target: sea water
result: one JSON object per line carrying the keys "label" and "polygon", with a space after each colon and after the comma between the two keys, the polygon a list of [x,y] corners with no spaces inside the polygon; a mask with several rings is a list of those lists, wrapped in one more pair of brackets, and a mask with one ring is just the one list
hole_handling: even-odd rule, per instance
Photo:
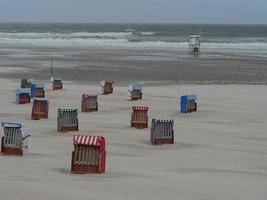
{"label": "sea water", "polygon": [[267,25],[211,25],[199,24],[195,25],[191,24],[68,24],[64,23],[44,24],[12,24],[4,23],[0,25],[0,47],[5,47],[9,46],[16,47],[52,47],[61,48],[109,48],[132,49],[146,49],[167,50],[188,51],[188,35],[193,34],[201,34],[201,52],[221,52],[225,53],[229,52],[267,57]]}

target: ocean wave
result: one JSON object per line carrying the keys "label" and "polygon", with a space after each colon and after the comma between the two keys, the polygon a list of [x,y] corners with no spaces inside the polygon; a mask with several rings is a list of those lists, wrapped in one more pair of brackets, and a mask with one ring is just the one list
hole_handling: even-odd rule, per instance
{"label": "ocean wave", "polygon": [[140,32],[141,35],[148,35],[146,36],[154,35],[156,33],[154,32]]}
{"label": "ocean wave", "polygon": [[202,42],[207,43],[228,43],[232,44],[237,43],[267,43],[267,38],[265,37],[246,37],[230,38],[205,38],[205,37],[201,39]]}
{"label": "ocean wave", "polygon": [[[177,37],[170,38],[162,37],[156,37],[153,32],[141,32],[146,36],[139,36],[131,32],[80,32],[58,33],[53,32],[39,33],[32,32],[22,33],[10,33],[0,32],[0,45],[24,46],[57,47],[64,47],[87,48],[93,47],[96,48],[111,48],[142,49],[154,49],[171,50],[188,51],[188,43],[187,38]],[[212,38],[202,40],[201,49],[204,51],[216,51],[243,52],[254,52],[262,54],[267,53],[267,43],[265,38],[253,37],[255,38],[233,38],[228,40],[220,38],[216,39]]]}
{"label": "ocean wave", "polygon": [[126,29],[123,31],[128,32],[134,32],[136,30],[134,29]]}
{"label": "ocean wave", "polygon": [[77,32],[75,33],[71,33],[68,35],[75,36],[92,36],[107,37],[116,37],[116,38],[129,36],[133,34],[129,32]]}
{"label": "ocean wave", "polygon": [[1,32],[0,33],[0,38],[5,38],[24,39],[29,39],[48,38],[84,38],[89,37],[87,38],[93,37],[97,37],[102,38],[106,37],[113,38],[125,38],[131,35],[133,33],[121,32],[81,32],[61,33],[52,32],[38,33],[34,32],[22,33],[13,33],[7,32],[9,33]]}
{"label": "ocean wave", "polygon": [[[16,33],[10,32],[0,32],[0,38],[3,39],[44,39],[48,38],[57,39],[80,39],[78,38],[85,39],[89,38],[110,39],[127,39],[132,42],[149,42],[156,41],[175,43],[184,42],[188,42],[188,37],[182,37],[174,36],[170,37],[158,34],[151,32],[147,31],[145,32],[70,32],[66,33],[52,32],[36,33],[38,32],[20,32],[22,33],[14,32]],[[227,43],[231,44],[238,43],[267,43],[267,37],[251,37],[229,38],[212,38],[202,37],[201,40],[202,43]]]}

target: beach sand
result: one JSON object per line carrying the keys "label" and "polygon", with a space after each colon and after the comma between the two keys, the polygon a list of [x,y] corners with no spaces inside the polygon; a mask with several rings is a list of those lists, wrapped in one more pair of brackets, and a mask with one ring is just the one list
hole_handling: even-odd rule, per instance
{"label": "beach sand", "polygon": [[[23,105],[15,105],[15,88],[19,87],[19,80],[0,79],[0,121],[16,121],[25,123],[31,130],[32,138],[32,154],[23,157],[7,156],[0,156],[0,199],[18,199],[23,200],[36,199],[40,200],[55,199],[61,200],[76,199],[107,199],[114,200],[122,199],[126,200],[145,199],[221,200],[236,200],[267,199],[267,193],[267,116],[267,87],[263,85],[180,85],[171,84],[167,85],[156,84],[152,85],[145,85],[143,100],[134,102],[126,101],[127,86],[115,84],[113,95],[99,96],[99,112],[93,113],[79,113],[79,134],[102,135],[106,137],[107,147],[107,173],[100,175],[75,175],[70,173],[71,153],[73,149],[72,140],[72,133],[58,133],[56,130],[57,108],[70,107],[80,108],[81,93],[97,93],[100,87],[96,84],[64,82],[64,91],[54,91],[47,89],[47,96],[50,100],[49,120],[30,121],[31,111],[31,104]],[[131,105],[149,105],[149,122],[154,117],[165,117],[173,119],[175,124],[175,145],[154,146],[150,144],[150,128],[141,130],[130,128],[130,121]],[[178,112],[179,97],[187,93],[196,93],[199,98],[198,105],[199,111],[191,114],[182,114]]]}
{"label": "beach sand", "polygon": [[144,81],[156,81],[178,83],[193,83],[197,84],[201,83],[218,84],[232,83],[237,84],[267,84],[267,57],[251,56],[236,53],[206,52],[196,56],[188,55],[188,51],[160,50],[145,50],[123,49],[88,49],[31,47],[25,48],[16,47],[0,48],[0,68],[17,68],[16,73],[10,72],[0,73],[0,78],[12,78],[19,79],[26,77],[37,79],[50,80],[50,74],[51,56],[54,60],[54,73],[63,76],[65,80],[93,82],[97,82],[104,79],[113,79],[121,83],[127,83],[135,80]]}

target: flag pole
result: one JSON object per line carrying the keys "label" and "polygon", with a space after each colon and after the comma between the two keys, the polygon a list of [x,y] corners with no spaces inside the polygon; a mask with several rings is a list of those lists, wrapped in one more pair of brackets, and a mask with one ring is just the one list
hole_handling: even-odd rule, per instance
{"label": "flag pole", "polygon": [[50,74],[51,72],[51,78],[53,75],[53,57],[51,57],[51,69]]}

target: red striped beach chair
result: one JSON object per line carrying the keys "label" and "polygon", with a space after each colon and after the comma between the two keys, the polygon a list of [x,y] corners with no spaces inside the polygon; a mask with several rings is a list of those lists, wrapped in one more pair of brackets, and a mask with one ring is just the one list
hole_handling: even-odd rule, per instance
{"label": "red striped beach chair", "polygon": [[105,138],[101,136],[76,135],[74,135],[73,138],[74,151],[72,153],[71,168],[71,172],[74,173],[79,173],[83,174],[88,173],[105,173],[106,159]]}
{"label": "red striped beach chair", "polygon": [[138,106],[132,106],[131,123],[131,127],[140,128],[147,128],[148,126],[148,107]]}

